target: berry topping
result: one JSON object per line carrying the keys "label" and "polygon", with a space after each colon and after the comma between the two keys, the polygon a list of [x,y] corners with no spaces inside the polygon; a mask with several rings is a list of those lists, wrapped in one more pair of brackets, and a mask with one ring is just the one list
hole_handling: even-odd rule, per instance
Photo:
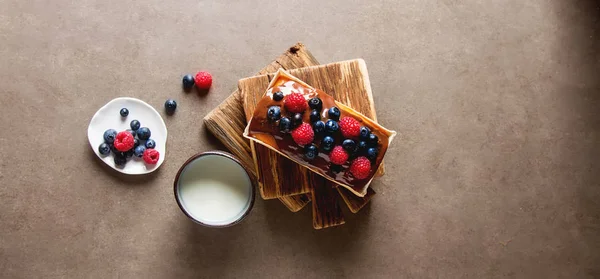
{"label": "berry topping", "polygon": [[152,149],[156,147],[156,144],[154,140],[152,139],[148,139],[145,144],[145,147],[149,149]]}
{"label": "berry topping", "polygon": [[308,106],[306,101],[304,97],[301,93],[292,93],[285,97],[284,104],[287,111],[294,113],[300,113],[305,111]]}
{"label": "berry topping", "polygon": [[325,136],[321,142],[321,146],[323,150],[327,152],[332,150],[335,142],[333,137],[329,136]]}
{"label": "berry topping", "polygon": [[143,154],[143,160],[148,164],[156,164],[158,161],[160,157],[160,156],[159,152],[155,149],[146,149]]}
{"label": "berry topping", "polygon": [[293,115],[292,119],[292,123],[294,127],[296,127],[301,124],[303,123],[303,118],[301,113],[297,113]]}
{"label": "berry topping", "polygon": [[127,108],[122,108],[120,111],[120,115],[123,117],[127,117],[129,113],[129,112]]}
{"label": "berry topping", "polygon": [[115,154],[114,158],[114,162],[116,166],[121,167],[122,167],[127,163],[127,159],[125,155],[124,157],[124,154],[120,155]]}
{"label": "berry topping", "polygon": [[282,117],[279,122],[279,126],[280,132],[285,133],[289,132],[291,130],[292,124],[290,119],[286,117]]}
{"label": "berry topping", "polygon": [[368,127],[364,127],[364,126],[360,128],[360,136],[359,134],[360,139],[365,141],[368,140],[370,133],[370,129]]}
{"label": "berry topping", "polygon": [[131,158],[134,154],[134,150],[133,148],[129,150],[125,152],[124,153],[126,158]]}
{"label": "berry topping", "polygon": [[299,145],[306,145],[311,143],[314,139],[314,134],[313,130],[310,125],[311,124],[305,123],[303,123],[299,126],[294,130],[293,130],[291,134],[294,141]]}
{"label": "berry topping", "polygon": [[280,119],[281,117],[281,110],[279,106],[271,106],[267,111],[267,118],[271,121],[276,121]]}
{"label": "berry topping", "polygon": [[112,129],[109,129],[105,131],[103,137],[105,142],[110,144],[114,142],[114,140],[117,134],[116,130]]}
{"label": "berry topping", "polygon": [[140,146],[139,145],[140,143],[138,138],[134,138],[134,147]]}
{"label": "berry topping", "polygon": [[343,136],[347,138],[354,138],[359,136],[360,132],[360,123],[355,119],[351,117],[343,117],[339,122],[340,129]]}
{"label": "berry topping", "polygon": [[129,132],[134,138],[136,136],[136,132],[131,129],[127,129],[126,132]]}
{"label": "berry topping", "polygon": [[311,109],[321,111],[322,109],[322,100],[319,98],[317,97],[313,97],[315,98],[311,98],[308,102],[309,106]]}
{"label": "berry topping", "polygon": [[357,179],[364,179],[368,177],[370,173],[371,169],[371,164],[369,160],[365,157],[360,157],[356,158],[352,163],[350,167],[350,173]]}
{"label": "berry topping", "polygon": [[349,157],[348,153],[344,150],[342,146],[335,146],[331,152],[330,151],[329,157],[332,164],[338,165],[342,165],[347,161]]}
{"label": "berry topping", "polygon": [[320,121],[316,121],[313,125],[313,129],[315,134],[320,135],[325,132],[325,124],[324,122],[319,120]]}
{"label": "berry topping", "polygon": [[378,153],[378,149],[376,148],[369,148],[367,151],[367,158],[372,161],[375,161],[377,158]]}
{"label": "berry topping", "polygon": [[338,131],[339,130],[339,126],[337,122],[336,121],[329,119],[331,120],[327,120],[327,123],[326,121],[325,126],[326,132],[330,133],[334,133]]}
{"label": "berry topping", "polygon": [[315,122],[321,120],[321,116],[318,110],[312,110],[310,114],[310,120],[311,122]]}
{"label": "berry topping", "polygon": [[151,135],[151,130],[146,127],[142,127],[138,129],[137,134],[138,138],[141,140],[145,140],[149,139]]}
{"label": "berry topping", "polygon": [[356,149],[356,144],[354,140],[350,139],[347,139],[343,141],[342,146],[344,149],[350,153],[354,153]]}
{"label": "berry topping", "polygon": [[340,111],[337,107],[331,107],[328,111],[328,117],[333,120],[338,121],[340,117],[341,112]]}
{"label": "berry topping", "polygon": [[166,111],[168,115],[170,115],[174,113],[177,107],[177,104],[175,100],[171,99],[167,99],[165,102],[164,106]]}
{"label": "berry topping", "polygon": [[134,153],[136,157],[142,158],[144,153],[146,149],[146,147],[142,145],[139,146],[138,146],[134,149]]}
{"label": "berry topping", "polygon": [[378,144],[379,140],[377,136],[375,134],[371,133],[369,136],[369,143],[376,146]]}
{"label": "berry topping", "polygon": [[124,131],[123,132],[119,132],[115,138],[114,143],[114,147],[119,151],[124,152],[130,150],[134,145],[134,138],[132,134],[128,132]]}
{"label": "berry topping", "polygon": [[343,169],[343,167],[339,165],[332,164],[331,166],[330,164],[330,168],[333,173],[338,173],[342,171]]}
{"label": "berry topping", "polygon": [[121,152],[117,150],[114,146],[114,144],[110,143],[112,144],[109,144],[110,149],[113,154],[116,154]]}
{"label": "berry topping", "polygon": [[304,155],[307,160],[312,160],[316,158],[318,154],[318,149],[316,145],[314,144],[309,144],[304,147]]}
{"label": "berry topping", "polygon": [[273,100],[277,101],[281,101],[284,97],[284,96],[283,92],[279,91],[273,94]]}
{"label": "berry topping", "polygon": [[110,147],[107,143],[102,143],[98,148],[98,152],[102,155],[107,155],[111,152]]}
{"label": "berry topping", "polygon": [[188,74],[183,77],[182,82],[184,90],[186,90],[187,91],[192,89],[195,84],[195,81],[193,76],[189,74]]}
{"label": "berry topping", "polygon": [[212,83],[212,77],[210,73],[201,71],[196,74],[194,80],[195,80],[195,84],[198,89],[208,90],[211,87]]}
{"label": "berry topping", "polygon": [[137,120],[133,120],[130,122],[130,126],[133,131],[137,131],[140,127],[140,122]]}
{"label": "berry topping", "polygon": [[369,147],[368,143],[365,141],[362,140],[358,142],[358,152],[361,154],[366,154],[367,150]]}

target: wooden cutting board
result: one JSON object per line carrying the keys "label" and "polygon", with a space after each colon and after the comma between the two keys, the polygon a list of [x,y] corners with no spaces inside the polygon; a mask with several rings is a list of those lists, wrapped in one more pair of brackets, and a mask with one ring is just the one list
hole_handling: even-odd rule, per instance
{"label": "wooden cutting board", "polygon": [[[362,113],[366,116],[376,121],[376,115],[366,65],[362,59],[357,59],[324,65],[288,70],[291,74],[303,80],[312,86],[332,95],[336,100],[349,106]],[[316,187],[313,182],[323,180],[313,178],[316,174],[271,150],[263,146],[251,142],[250,146],[253,152],[257,173],[259,189],[262,197],[266,199],[309,192]],[[264,94],[274,74],[270,74],[242,79],[238,83],[238,88],[244,100],[244,110],[248,121],[250,120],[257,104]],[[348,191],[340,187],[338,191],[352,212],[356,212],[368,202],[374,193],[372,188],[364,198],[356,197]],[[379,176],[384,173],[383,163],[378,171]],[[316,204],[313,201],[313,209]],[[337,187],[332,182],[332,186]]]}

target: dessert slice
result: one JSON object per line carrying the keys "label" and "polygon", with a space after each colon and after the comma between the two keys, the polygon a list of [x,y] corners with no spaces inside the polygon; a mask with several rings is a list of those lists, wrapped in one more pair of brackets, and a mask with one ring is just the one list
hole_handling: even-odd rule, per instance
{"label": "dessert slice", "polygon": [[336,101],[330,96],[280,69],[269,84],[266,94],[258,103],[250,121],[244,132],[245,137],[269,148],[333,182],[346,188],[356,195],[363,197],[367,192],[367,188],[380,165],[391,141],[396,133],[383,127],[356,111]]}

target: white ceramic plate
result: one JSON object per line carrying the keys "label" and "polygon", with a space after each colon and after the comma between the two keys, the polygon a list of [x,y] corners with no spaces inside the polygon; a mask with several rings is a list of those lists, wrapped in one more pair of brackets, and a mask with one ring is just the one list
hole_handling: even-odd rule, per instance
{"label": "white ceramic plate", "polygon": [[[92,149],[99,158],[105,163],[114,169],[122,173],[134,175],[150,173],[159,168],[163,162],[166,154],[167,131],[166,126],[161,116],[153,107],[138,99],[126,97],[120,97],[112,100],[97,111],[90,122],[88,129],[88,139]],[[121,168],[115,165],[112,153],[107,156],[100,155],[98,149],[99,145],[104,142],[103,135],[107,129],[114,129],[118,132],[130,129],[130,121],[135,120],[140,121],[142,127],[148,127],[151,132],[151,137],[156,143],[156,149],[160,154],[159,161],[154,165],[147,164],[140,158],[134,157],[129,159],[125,166]],[[125,107],[129,110],[129,114],[126,118],[120,117],[120,110]]]}

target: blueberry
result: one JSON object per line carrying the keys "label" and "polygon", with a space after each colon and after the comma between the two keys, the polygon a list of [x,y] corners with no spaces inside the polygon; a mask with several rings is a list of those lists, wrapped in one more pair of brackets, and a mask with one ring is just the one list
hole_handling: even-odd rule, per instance
{"label": "blueberry", "polygon": [[130,122],[130,126],[133,131],[137,131],[140,127],[141,124],[140,123],[138,120],[133,120]]}
{"label": "blueberry", "polygon": [[292,124],[290,119],[286,117],[282,117],[279,122],[279,129],[282,133],[286,133],[290,131],[292,126],[291,124]]}
{"label": "blueberry", "polygon": [[314,109],[316,110],[312,110],[310,114],[310,120],[311,122],[315,122],[321,120],[321,116],[318,110]]}
{"label": "blueberry", "polygon": [[341,112],[340,111],[337,107],[331,107],[328,111],[328,117],[333,120],[338,121],[340,117]]}
{"label": "blueberry", "polygon": [[193,76],[189,74],[188,74],[184,76],[183,77],[182,82],[184,90],[191,90],[195,84],[195,81]]}
{"label": "blueberry", "polygon": [[369,147],[368,143],[366,141],[360,140],[358,144],[358,151],[360,154],[364,154],[368,151],[367,150]]}
{"label": "blueberry", "polygon": [[342,146],[344,149],[350,153],[354,153],[356,149],[356,144],[354,140],[350,139],[347,139],[343,141]]}
{"label": "blueberry", "polygon": [[316,145],[314,144],[309,144],[311,145],[306,145],[304,148],[304,155],[307,160],[312,160],[316,158],[318,154],[318,149]]}
{"label": "blueberry", "polygon": [[118,153],[120,153],[113,144],[109,144],[109,147],[112,153],[116,155]]}
{"label": "blueberry", "polygon": [[325,128],[326,132],[330,133],[334,133],[338,131],[339,130],[339,126],[337,122],[333,120],[329,119],[331,120],[327,120],[327,121],[325,124]]}
{"label": "blueberry", "polygon": [[156,147],[156,144],[154,140],[150,139],[148,139],[145,144],[145,147],[149,149],[152,149]]}
{"label": "blueberry", "polygon": [[322,135],[325,130],[325,124],[324,122],[319,120],[313,124],[313,130],[316,135]]}
{"label": "blueberry", "polygon": [[273,94],[273,100],[277,101],[281,101],[284,97],[284,96],[283,92],[279,91]]}
{"label": "blueberry", "polygon": [[321,147],[324,151],[328,152],[332,150],[335,142],[333,137],[329,136],[325,136],[321,142]]}
{"label": "blueberry", "polygon": [[127,108],[122,108],[120,111],[120,115],[123,117],[127,117],[129,113],[129,112]]}
{"label": "blueberry", "polygon": [[98,148],[99,153],[102,155],[107,155],[111,152],[110,147],[107,143],[102,143]]}
{"label": "blueberry", "polygon": [[268,108],[267,113],[267,118],[271,121],[276,121],[280,119],[281,117],[281,110],[279,106],[272,106]]}
{"label": "blueberry", "polygon": [[126,156],[123,155],[125,154],[120,154],[122,155],[115,155],[114,157],[114,161],[115,165],[119,167],[123,167],[127,162],[127,160]]}
{"label": "blueberry", "polygon": [[137,133],[133,130],[131,129],[127,129],[126,131],[130,133],[133,137],[135,137]]}
{"label": "blueberry", "polygon": [[111,144],[109,143],[113,143],[117,133],[116,130],[112,129],[109,129],[105,131],[103,137],[105,142]]}
{"label": "blueberry", "polygon": [[298,126],[303,123],[303,120],[302,113],[297,113],[293,115],[292,122],[294,127]]}
{"label": "blueberry", "polygon": [[125,152],[124,151],[126,158],[131,158],[134,154],[134,148],[131,148],[131,149]]}
{"label": "blueberry", "polygon": [[315,98],[311,98],[308,102],[310,108],[316,110],[321,111],[322,109],[322,100],[317,97],[313,97]]}
{"label": "blueberry", "polygon": [[369,136],[369,143],[376,146],[377,145],[379,140],[378,141],[378,137],[374,134],[372,132]]}
{"label": "blueberry", "polygon": [[134,149],[134,152],[135,156],[140,158],[143,157],[143,154],[146,149],[146,147],[142,145],[138,146]]}
{"label": "blueberry", "polygon": [[142,127],[137,130],[137,135],[140,140],[145,140],[149,139],[151,135],[151,130],[146,127]]}
{"label": "blueberry", "polygon": [[367,158],[372,161],[375,161],[377,158],[378,153],[378,149],[376,148],[369,148],[367,151]]}
{"label": "blueberry", "polygon": [[136,147],[140,145],[140,142],[138,138],[134,138],[134,147]]}
{"label": "blueberry", "polygon": [[368,140],[370,133],[370,131],[368,127],[363,126],[363,127],[360,128],[360,134],[359,138],[362,140]]}
{"label": "blueberry", "polygon": [[177,105],[176,101],[172,99],[167,99],[164,105],[164,106],[166,110],[167,114],[171,115],[172,114],[174,113],[177,107]]}

